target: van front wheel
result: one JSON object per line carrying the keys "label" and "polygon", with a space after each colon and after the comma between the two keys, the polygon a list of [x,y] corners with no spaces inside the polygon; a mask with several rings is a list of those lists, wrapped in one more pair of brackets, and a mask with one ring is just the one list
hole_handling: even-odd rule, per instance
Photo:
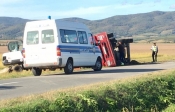
{"label": "van front wheel", "polygon": [[100,71],[102,68],[102,62],[100,58],[98,58],[93,69],[95,70],[93,71]]}
{"label": "van front wheel", "polygon": [[33,69],[32,67],[32,72],[34,76],[40,76],[42,72],[42,69],[34,67]]}
{"label": "van front wheel", "polygon": [[67,62],[66,67],[65,65],[64,70],[65,74],[71,74],[73,71],[73,64],[72,60],[69,59]]}

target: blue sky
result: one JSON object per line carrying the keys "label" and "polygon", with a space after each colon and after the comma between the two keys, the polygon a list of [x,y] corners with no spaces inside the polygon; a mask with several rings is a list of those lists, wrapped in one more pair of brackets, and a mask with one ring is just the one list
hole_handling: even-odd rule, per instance
{"label": "blue sky", "polygon": [[119,15],[126,15],[131,14],[144,13],[154,11],[175,11],[175,0],[0,0],[0,17],[5,17],[3,16],[10,17],[18,17],[28,19],[45,19],[50,15],[51,15],[53,19],[67,18],[72,17],[77,17],[86,19],[91,20],[95,20],[104,19],[112,16]]}

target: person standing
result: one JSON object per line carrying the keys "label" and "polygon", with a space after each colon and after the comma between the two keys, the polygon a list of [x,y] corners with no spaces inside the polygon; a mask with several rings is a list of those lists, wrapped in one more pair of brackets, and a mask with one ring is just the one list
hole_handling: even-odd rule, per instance
{"label": "person standing", "polygon": [[124,45],[120,42],[118,42],[118,47],[120,56],[120,60],[122,63],[123,65],[125,61],[124,62],[125,58],[125,50]]}
{"label": "person standing", "polygon": [[151,46],[152,54],[152,58],[153,62],[157,62],[157,59],[158,47],[155,42],[154,44],[153,42],[152,48]]}

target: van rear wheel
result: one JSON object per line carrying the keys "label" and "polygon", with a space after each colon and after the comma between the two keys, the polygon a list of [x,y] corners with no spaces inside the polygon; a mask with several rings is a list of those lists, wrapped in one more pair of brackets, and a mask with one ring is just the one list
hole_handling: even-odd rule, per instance
{"label": "van rear wheel", "polygon": [[33,69],[32,67],[32,72],[34,76],[40,76],[42,72],[42,69],[34,67]]}
{"label": "van rear wheel", "polygon": [[73,73],[73,68],[74,70],[73,65],[73,64],[72,60],[69,59],[67,62],[66,67],[65,65],[64,70],[65,74],[69,74]]}
{"label": "van rear wheel", "polygon": [[98,58],[93,69],[95,70],[93,71],[100,71],[102,68],[102,60],[99,58]]}

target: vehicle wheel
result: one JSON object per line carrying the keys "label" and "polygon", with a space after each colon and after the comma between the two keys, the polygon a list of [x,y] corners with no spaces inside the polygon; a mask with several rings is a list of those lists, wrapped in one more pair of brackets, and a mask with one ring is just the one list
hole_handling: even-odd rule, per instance
{"label": "vehicle wheel", "polygon": [[18,65],[17,64],[14,68],[15,71],[18,72],[22,72],[23,70],[22,66]]}
{"label": "vehicle wheel", "polygon": [[71,74],[73,71],[73,64],[72,60],[69,59],[67,62],[66,67],[65,65],[64,70],[65,74]]}
{"label": "vehicle wheel", "polygon": [[40,76],[42,72],[42,69],[34,67],[33,69],[32,67],[32,72],[34,76]]}
{"label": "vehicle wheel", "polygon": [[98,58],[95,65],[93,69],[95,70],[93,71],[100,71],[102,68],[102,62],[100,58]]}

